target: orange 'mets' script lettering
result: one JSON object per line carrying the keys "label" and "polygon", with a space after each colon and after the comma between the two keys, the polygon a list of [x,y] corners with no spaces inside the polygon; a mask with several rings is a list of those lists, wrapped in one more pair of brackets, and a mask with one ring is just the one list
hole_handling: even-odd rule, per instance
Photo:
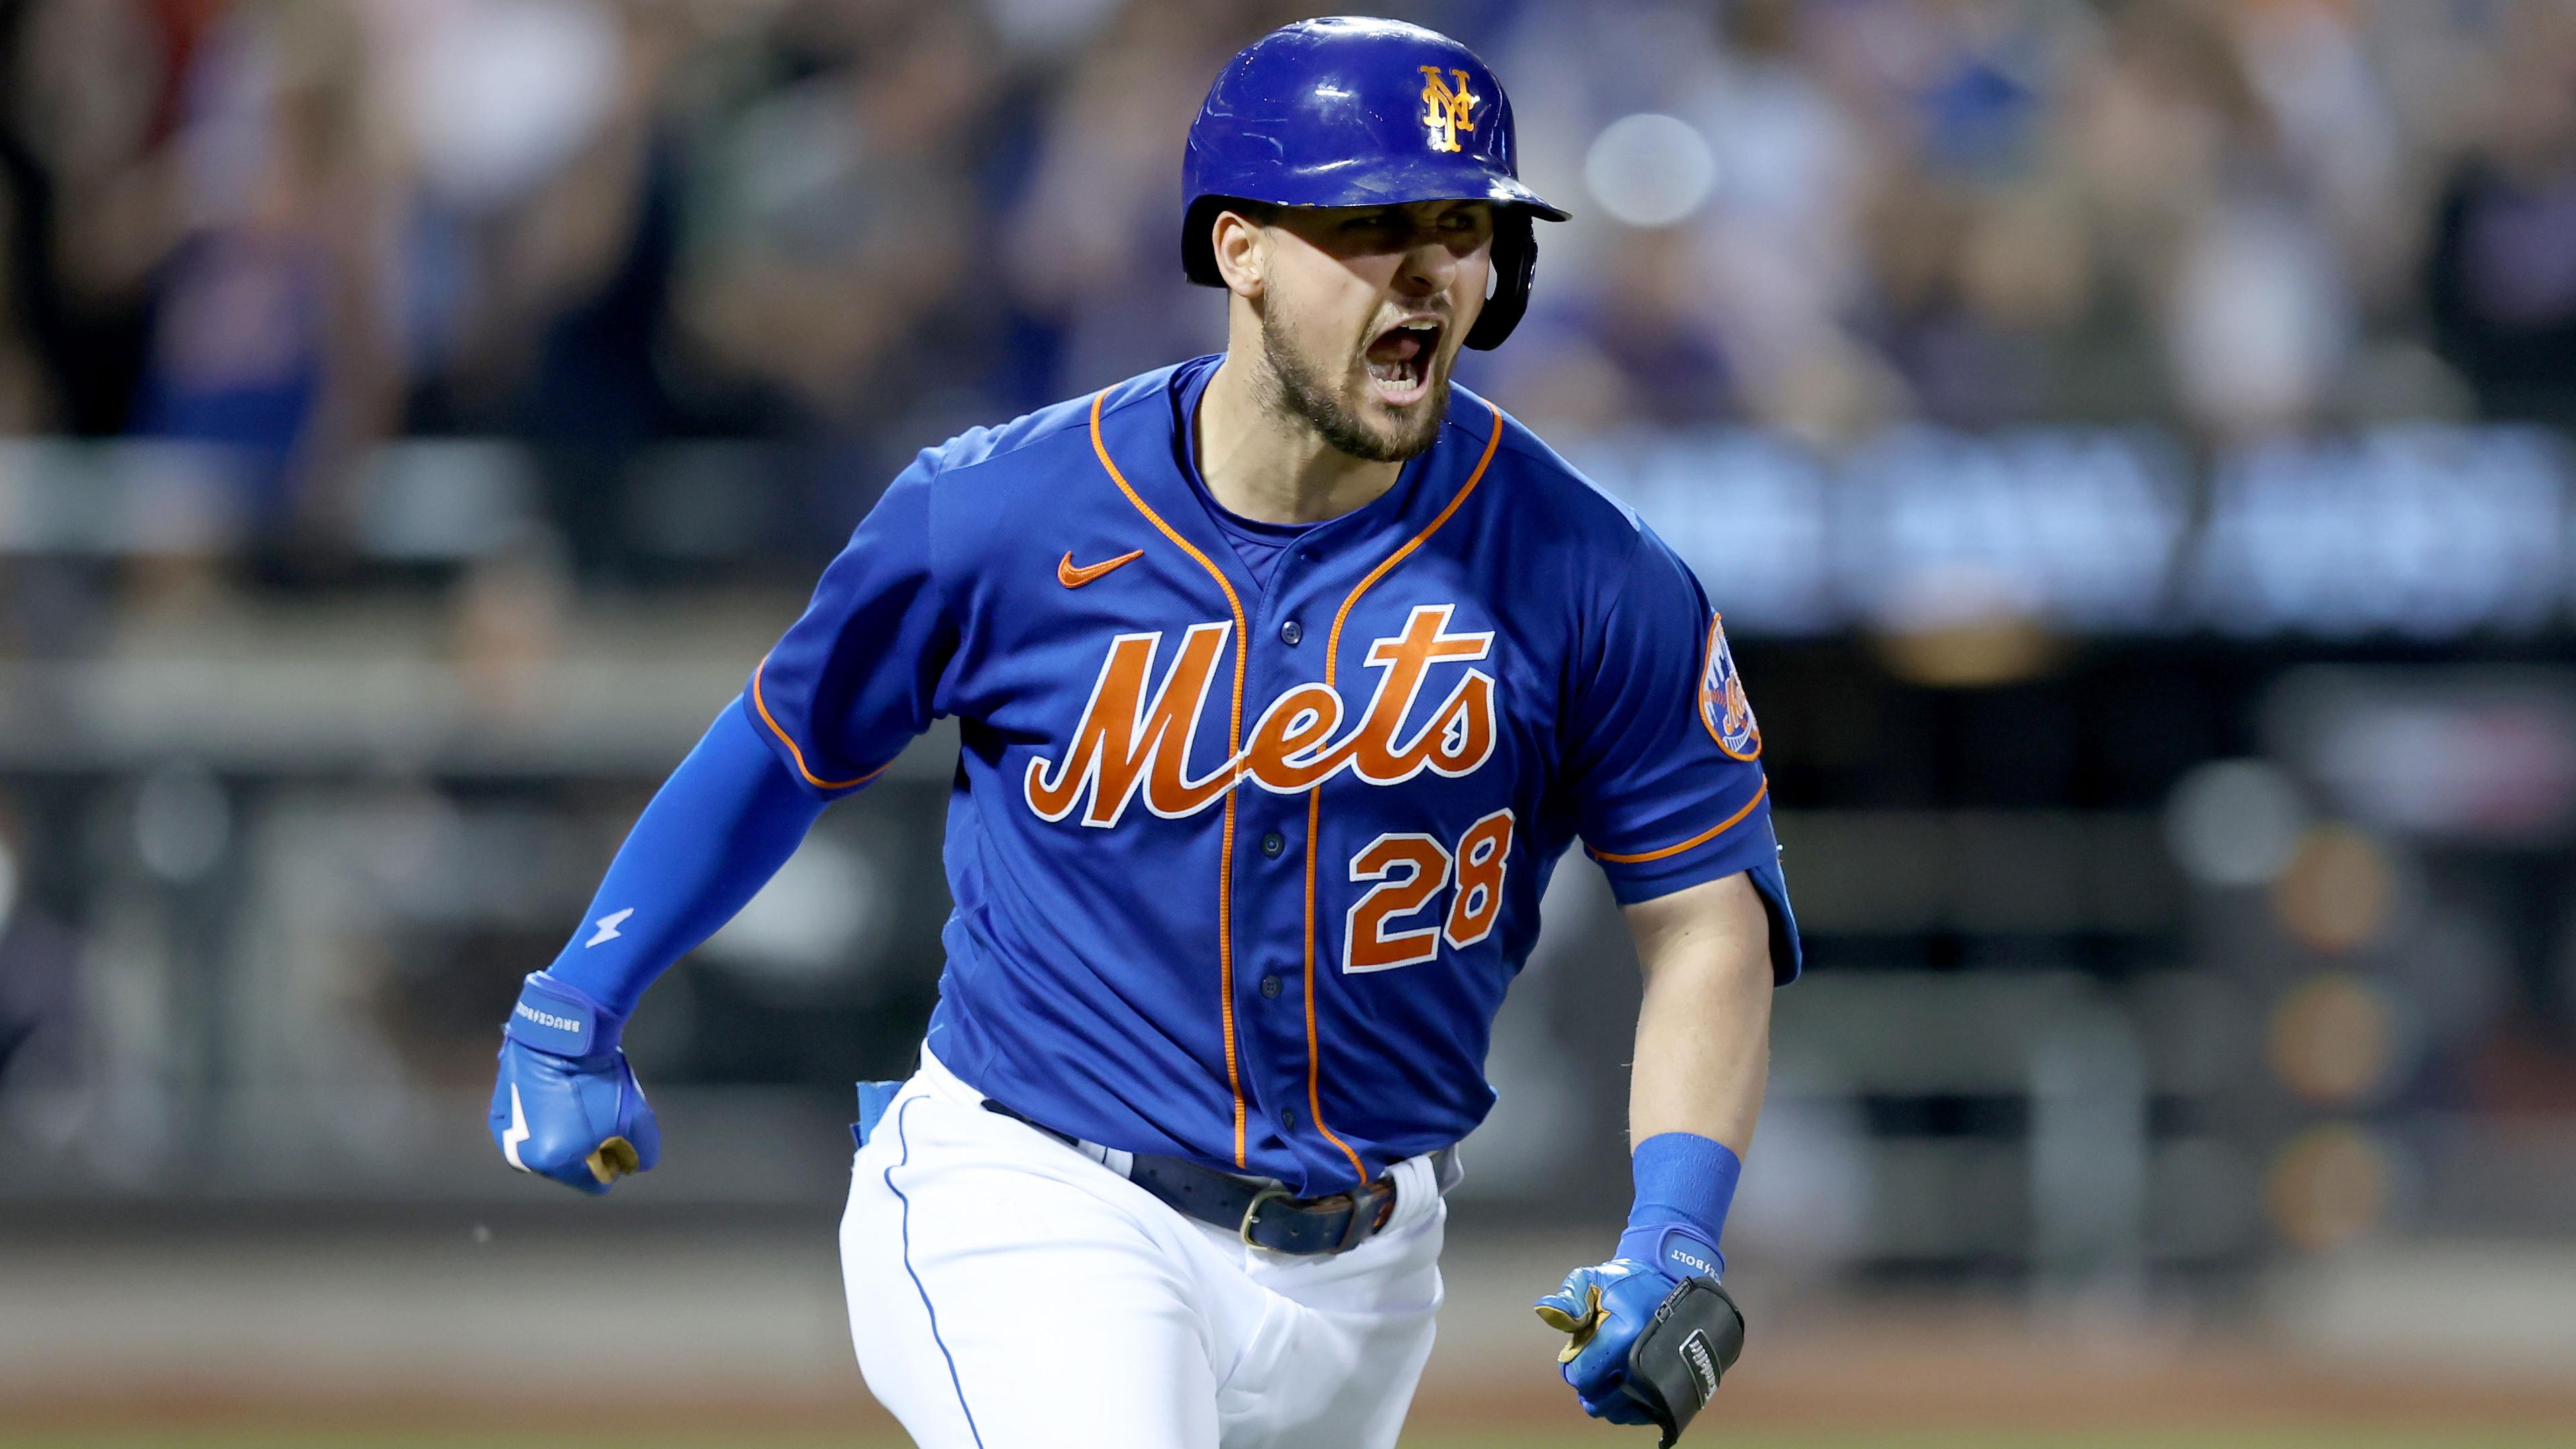
{"label": "orange 'mets' script lettering", "polygon": [[1231,760],[1197,782],[1186,779],[1188,748],[1232,625],[1210,622],[1193,626],[1150,703],[1145,692],[1162,633],[1120,635],[1115,639],[1069,747],[1049,779],[1048,761],[1032,759],[1024,780],[1026,799],[1042,819],[1061,820],[1088,794],[1082,824],[1103,828],[1115,825],[1142,783],[1150,810],[1169,817],[1186,816],[1219,799],[1234,780]]}
{"label": "orange 'mets' script lettering", "polygon": [[1310,682],[1287,689],[1263,712],[1238,756],[1198,779],[1188,779],[1191,744],[1232,626],[1215,622],[1192,626],[1157,686],[1152,678],[1162,633],[1120,635],[1114,640],[1073,736],[1058,761],[1032,759],[1023,779],[1026,798],[1037,815],[1054,822],[1081,810],[1081,824],[1104,828],[1115,825],[1139,793],[1153,815],[1183,818],[1213,804],[1241,778],[1277,794],[1300,793],[1347,769],[1371,785],[1394,785],[1425,771],[1455,778],[1483,766],[1497,745],[1494,678],[1470,667],[1409,738],[1401,734],[1435,664],[1481,662],[1492,650],[1492,632],[1449,633],[1452,605],[1426,605],[1413,608],[1400,635],[1373,641],[1364,661],[1381,673],[1374,693],[1351,732],[1335,740],[1349,710],[1332,687]]}

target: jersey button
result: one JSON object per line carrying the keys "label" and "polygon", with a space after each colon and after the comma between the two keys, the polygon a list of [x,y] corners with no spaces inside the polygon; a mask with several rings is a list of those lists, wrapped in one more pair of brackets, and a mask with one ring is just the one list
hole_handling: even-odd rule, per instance
{"label": "jersey button", "polygon": [[1296,1129],[1299,1119],[1299,1115],[1293,1107],[1282,1109],[1279,1115],[1279,1120],[1283,1128],[1292,1131]]}
{"label": "jersey button", "polygon": [[1283,643],[1293,647],[1300,643],[1302,636],[1302,627],[1295,619],[1282,622],[1279,631],[1279,636]]}
{"label": "jersey button", "polygon": [[1276,1000],[1281,995],[1282,985],[1280,978],[1275,975],[1264,975],[1259,982],[1260,994],[1266,999]]}
{"label": "jersey button", "polygon": [[1275,859],[1283,853],[1285,843],[1282,835],[1275,831],[1266,833],[1260,838],[1259,847],[1264,856]]}

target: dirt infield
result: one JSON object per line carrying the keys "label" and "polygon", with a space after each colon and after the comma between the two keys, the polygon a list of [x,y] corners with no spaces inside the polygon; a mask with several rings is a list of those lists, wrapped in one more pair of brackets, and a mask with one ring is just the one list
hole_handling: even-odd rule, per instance
{"label": "dirt infield", "polygon": [[[1732,1447],[2065,1443],[2155,1446],[2258,1444],[2514,1445],[2576,1442],[2576,1384],[2417,1375],[2397,1365],[2370,1374],[2301,1362],[2256,1343],[2154,1344],[2036,1335],[1994,1324],[1964,1328],[1907,1313],[1849,1329],[1803,1333],[1741,1363],[1718,1402]],[[569,1404],[560,1396],[487,1398],[397,1390],[284,1395],[73,1386],[0,1404],[0,1446],[278,1445],[283,1449],[503,1443],[535,1433],[557,1446],[597,1439],[632,1446],[715,1444],[890,1446],[905,1442],[852,1376],[843,1391],[762,1394],[669,1383],[627,1386]],[[1541,1355],[1522,1372],[1439,1370],[1427,1380],[1412,1417],[1422,1447],[1612,1441],[1612,1431],[1583,1419]]]}
{"label": "dirt infield", "polygon": [[[1730,1426],[1763,1431],[1987,1433],[2017,1431],[2089,1436],[2116,1431],[2182,1432],[2420,1430],[2565,1430],[2565,1442],[2576,1442],[2576,1375],[2563,1382],[2423,1375],[2396,1364],[2371,1373],[2303,1360],[2259,1343],[2223,1341],[2181,1345],[2036,1336],[2025,1330],[1960,1326],[1925,1315],[1917,1321],[1803,1335],[1767,1353],[1755,1343],[1719,1398]],[[1562,1387],[1537,1373],[1427,1383],[1412,1422],[1503,1427],[1562,1421],[1574,1415]]]}
{"label": "dirt infield", "polygon": [[[859,1382],[829,1240],[822,1233],[602,1235],[367,1233],[0,1241],[0,1449],[162,1445],[276,1449],[514,1449],[538,1435],[550,1446],[901,1445],[902,1439]],[[2138,1446],[2576,1444],[2576,1372],[2563,1337],[2534,1339],[2521,1358],[2480,1348],[2439,1358],[2389,1343],[2296,1337],[2249,1314],[2238,1331],[2212,1330],[2205,1314],[2048,1315],[2025,1300],[1856,1299],[1752,1273],[1747,1298],[1754,1334],[1715,1411],[1731,1449],[2036,1443]],[[1651,1444],[1583,1420],[1553,1369],[1554,1338],[1528,1314],[1531,1284],[1544,1288],[1589,1242],[1462,1238],[1407,1449],[1573,1442]],[[2355,1306],[2404,1301],[2427,1313],[2431,1289],[2410,1277],[2316,1298],[2326,1322],[2350,1322]],[[2462,1323],[2501,1319],[2503,1298],[2481,1286]],[[583,1331],[565,1334],[563,1304],[583,1304]],[[2518,1276],[2555,1286],[2535,1265]]]}

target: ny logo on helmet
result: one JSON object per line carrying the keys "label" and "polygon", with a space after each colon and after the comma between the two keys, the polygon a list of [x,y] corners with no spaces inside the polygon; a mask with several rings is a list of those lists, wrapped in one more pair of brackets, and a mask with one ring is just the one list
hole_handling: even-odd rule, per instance
{"label": "ny logo on helmet", "polygon": [[1447,74],[1455,78],[1455,87],[1443,80],[1441,66],[1424,65],[1419,68],[1427,80],[1420,96],[1427,106],[1423,119],[1429,130],[1431,150],[1457,153],[1462,148],[1456,134],[1461,131],[1473,132],[1472,109],[1480,99],[1470,91],[1467,72],[1452,68]]}

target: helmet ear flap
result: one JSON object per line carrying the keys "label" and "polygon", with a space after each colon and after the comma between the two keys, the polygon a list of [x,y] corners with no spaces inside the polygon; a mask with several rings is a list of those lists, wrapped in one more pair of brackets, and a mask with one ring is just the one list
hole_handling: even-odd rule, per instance
{"label": "helmet ear flap", "polygon": [[1230,204],[1230,198],[1212,195],[1198,198],[1186,209],[1182,242],[1183,273],[1190,283],[1207,287],[1222,287],[1226,284],[1215,260],[1212,232],[1214,220]]}
{"label": "helmet ear flap", "polygon": [[1515,328],[1527,309],[1534,280],[1536,248],[1533,218],[1528,212],[1514,207],[1498,215],[1490,253],[1493,277],[1493,288],[1462,346],[1478,350],[1491,350],[1499,346]]}

